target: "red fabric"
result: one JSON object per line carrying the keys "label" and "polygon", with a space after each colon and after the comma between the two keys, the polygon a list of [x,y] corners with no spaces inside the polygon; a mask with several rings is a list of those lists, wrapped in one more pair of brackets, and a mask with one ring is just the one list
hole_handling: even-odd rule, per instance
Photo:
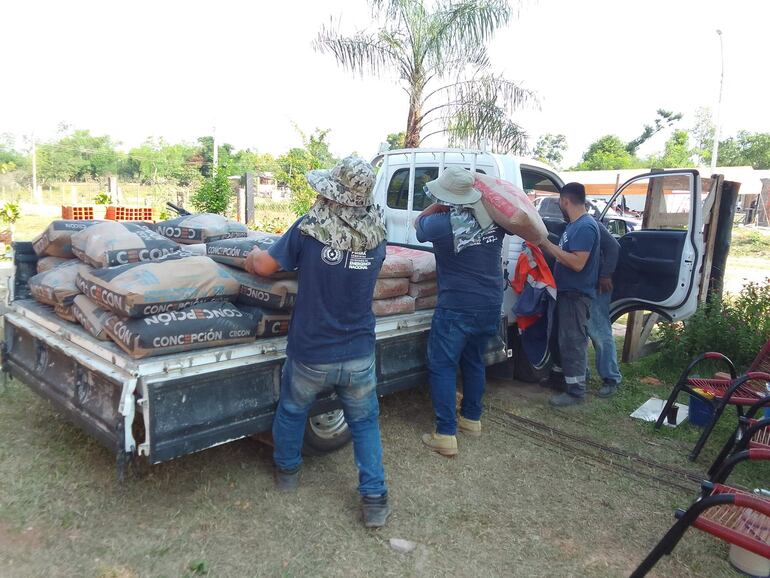
{"label": "red fabric", "polygon": [[[530,275],[534,283],[541,282],[549,287],[556,288],[555,280],[546,262],[541,249],[528,241],[524,242],[531,252],[535,262],[535,266],[531,267],[529,257],[523,250],[518,258],[511,286],[517,294],[521,294],[525,286],[529,281]],[[530,316],[518,316],[516,322],[520,331],[523,331],[538,321],[541,315],[532,315]]]}

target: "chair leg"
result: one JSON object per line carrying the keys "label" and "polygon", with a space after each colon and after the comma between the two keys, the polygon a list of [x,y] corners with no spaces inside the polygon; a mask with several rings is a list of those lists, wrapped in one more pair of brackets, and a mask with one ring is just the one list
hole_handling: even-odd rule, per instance
{"label": "chair leg", "polygon": [[715,407],[714,417],[704,429],[689,457],[689,461],[695,461],[701,451],[712,431],[725,409],[727,400],[725,399],[719,402]]}
{"label": "chair leg", "polygon": [[735,431],[727,440],[720,451],[720,452],[710,467],[707,472],[707,478],[711,481],[712,476],[717,472],[726,458],[736,446],[739,440],[739,436],[741,432],[741,425],[739,424]]}
{"label": "chair leg", "polygon": [[655,429],[659,429],[662,425],[666,417],[676,401],[678,395],[682,388],[683,383],[679,380],[674,387],[671,393],[664,406],[662,411],[657,420],[655,424]]}
{"label": "chair leg", "polygon": [[681,539],[690,524],[690,522],[680,518],[669,530],[630,576],[629,578],[643,578],[657,563],[662,557],[671,553]]}

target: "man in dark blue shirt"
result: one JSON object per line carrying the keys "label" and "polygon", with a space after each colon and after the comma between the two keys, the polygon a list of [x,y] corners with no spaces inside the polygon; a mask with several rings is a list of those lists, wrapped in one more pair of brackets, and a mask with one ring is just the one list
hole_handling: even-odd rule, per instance
{"label": "man in dark blue shirt", "polygon": [[551,349],[554,361],[550,383],[558,383],[558,374],[562,373],[567,391],[555,395],[549,400],[552,405],[559,407],[576,405],[585,402],[588,336],[587,329],[590,301],[595,298],[598,278],[600,250],[599,245],[599,232],[597,223],[585,210],[585,187],[579,183],[567,183],[560,192],[560,207],[569,221],[558,246],[547,240],[540,247],[555,258],[554,276],[557,286],[556,345]]}
{"label": "man in dark blue shirt", "polygon": [[379,407],[376,391],[375,348],[375,319],[372,309],[374,286],[385,256],[386,232],[380,208],[373,204],[372,192],[375,176],[370,164],[358,157],[347,157],[331,170],[312,171],[307,174],[308,182],[320,196],[308,214],[300,218],[269,251],[254,251],[247,260],[246,270],[265,276],[280,270],[298,271],[298,291],[289,329],[286,361],[283,370],[280,395],[273,426],[274,454],[277,488],[283,491],[295,490],[298,482],[303,436],[309,411],[318,394],[334,389],[342,403],[346,420],[352,433],[364,522],[367,527],[383,527],[390,512],[382,462],[382,450],[378,419]]}
{"label": "man in dark blue shirt", "polygon": [[[467,205],[478,203],[481,195],[473,186],[474,178],[470,172],[458,167],[448,167],[437,180],[426,185],[430,193],[444,203],[431,205],[416,220],[417,239],[421,242],[432,242],[435,254],[439,294],[429,337],[427,360],[433,405],[436,418],[436,432],[423,435],[423,443],[434,451],[446,456],[456,455],[458,451],[456,435],[457,429],[468,435],[477,436],[481,434],[482,397],[485,385],[485,366],[483,358],[489,339],[497,333],[499,327],[504,286],[501,255],[504,232],[494,224],[479,204],[475,205],[471,227],[477,229],[471,241],[458,250],[457,236],[468,238],[468,222],[458,218]],[[463,395],[459,418],[456,414],[456,377],[458,364],[463,373]],[[453,227],[453,219],[464,224]]]}

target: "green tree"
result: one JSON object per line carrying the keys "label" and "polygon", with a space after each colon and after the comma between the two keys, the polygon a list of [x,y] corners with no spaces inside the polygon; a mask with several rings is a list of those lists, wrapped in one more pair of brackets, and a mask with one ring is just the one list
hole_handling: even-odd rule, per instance
{"label": "green tree", "polygon": [[642,134],[638,137],[630,141],[626,144],[626,150],[631,155],[635,155],[641,145],[662,130],[673,125],[683,117],[682,113],[676,113],[663,109],[658,109],[656,118],[653,125],[645,125]]}
{"label": "green tree", "polygon": [[324,130],[316,129],[309,137],[297,129],[302,137],[304,146],[300,148],[293,148],[277,159],[279,167],[277,174],[278,180],[288,186],[291,192],[290,205],[296,215],[305,215],[314,202],[317,194],[308,184],[305,175],[310,170],[333,167],[335,160],[329,149],[327,139],[329,129]]}
{"label": "green tree", "polygon": [[148,184],[173,183],[183,186],[187,186],[193,183],[200,175],[196,164],[191,160],[196,153],[196,148],[190,145],[182,144],[167,144],[163,138],[156,139],[148,138],[141,146],[131,149],[128,155],[128,162],[129,170],[125,171],[127,176],[138,179],[142,182]]}
{"label": "green tree", "polygon": [[535,98],[533,93],[492,72],[486,45],[497,30],[507,25],[512,16],[512,9],[506,0],[439,0],[429,5],[425,0],[370,0],[373,18],[372,28],[346,37],[333,27],[322,27],[315,43],[316,50],[333,55],[341,66],[353,72],[377,74],[387,70],[396,72],[409,100],[404,147],[417,147],[429,136],[449,131],[456,138],[476,141],[489,140],[495,149],[505,152],[522,151],[525,147],[526,134],[509,117],[510,111]]}
{"label": "green tree", "polygon": [[647,164],[650,168],[682,168],[695,166],[693,159],[695,152],[689,145],[689,133],[685,130],[675,130],[672,135],[666,143],[664,151],[661,156],[657,156],[653,155],[648,159]]}
{"label": "green tree", "polygon": [[560,168],[561,163],[563,159],[563,154],[567,147],[566,138],[564,134],[544,134],[538,140],[534,152],[535,158],[540,161],[551,165],[556,168]]}
{"label": "green tree", "polygon": [[718,162],[719,166],[751,166],[755,169],[763,170],[770,169],[770,133],[752,133],[744,130],[738,132],[736,136],[719,142]]}
{"label": "green tree", "polygon": [[[197,139],[199,146],[196,160],[200,163],[200,173],[205,177],[210,177],[212,173],[214,140],[213,136],[204,136]],[[221,166],[230,166],[234,163],[232,158],[234,147],[228,143],[218,144],[218,164]]]}
{"label": "green tree", "polygon": [[715,133],[715,125],[712,119],[712,115],[711,110],[707,107],[700,107],[695,114],[695,124],[689,131],[690,141],[693,147],[693,151],[697,158],[697,164],[702,166],[709,165],[711,161],[713,144]]}
{"label": "green tree", "polygon": [[89,130],[76,130],[70,134],[64,136],[58,140],[42,144],[37,148],[38,162],[37,161],[38,177],[42,182],[59,180],[66,181],[83,181],[98,178],[112,174],[116,174],[123,156],[114,147],[119,143],[114,143],[108,135],[98,136],[91,135]]}
{"label": "green tree", "polygon": [[391,151],[392,150],[404,148],[406,133],[404,131],[388,134],[386,141],[390,146]]}
{"label": "green tree", "polygon": [[616,169],[639,168],[643,166],[642,162],[635,156],[629,153],[625,143],[618,137],[614,135],[606,135],[591,144],[588,149],[583,155],[581,162],[572,169],[575,170],[605,170]]}

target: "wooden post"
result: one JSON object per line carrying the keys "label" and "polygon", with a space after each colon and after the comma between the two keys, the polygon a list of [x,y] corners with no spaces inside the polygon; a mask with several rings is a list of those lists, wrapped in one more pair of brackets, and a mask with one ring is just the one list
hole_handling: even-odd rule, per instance
{"label": "wooden post", "polygon": [[707,300],[710,281],[714,246],[716,239],[717,226],[722,198],[724,177],[723,175],[712,175],[711,180],[712,185],[707,199],[704,203],[704,211],[703,215],[704,231],[703,235],[704,243],[704,254],[702,262],[699,292],[699,303],[703,303]]}
{"label": "wooden post", "polygon": [[710,277],[711,294],[722,294],[725,269],[731,241],[731,237],[736,204],[741,184],[736,182],[725,181],[722,188],[721,205],[717,219],[711,223],[714,229],[714,242],[712,246],[712,264],[708,270],[704,269],[704,274]]}
{"label": "wooden post", "polygon": [[[248,225],[254,222],[255,214],[254,204],[255,186],[255,175],[252,171],[245,174],[245,221]],[[259,176],[256,176],[257,182],[259,184]]]}

